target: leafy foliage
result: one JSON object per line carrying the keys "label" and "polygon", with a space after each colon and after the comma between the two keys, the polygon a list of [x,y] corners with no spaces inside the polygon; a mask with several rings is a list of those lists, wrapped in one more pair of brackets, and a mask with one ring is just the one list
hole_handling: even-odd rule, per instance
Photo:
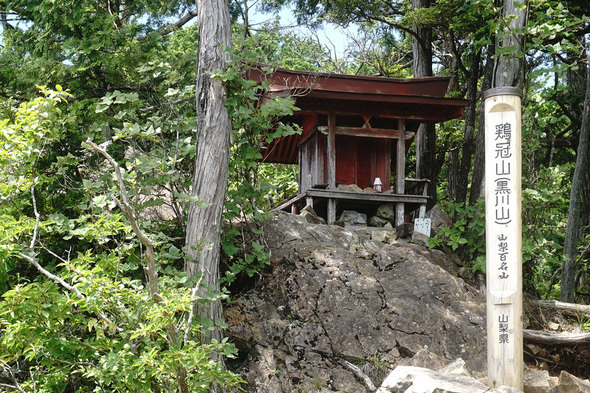
{"label": "leafy foliage", "polygon": [[525,286],[529,291],[538,295],[543,298],[555,298],[559,296],[559,286],[554,276],[561,265],[565,226],[567,222],[568,204],[568,192],[567,167],[557,167],[541,171],[536,189],[523,189],[523,269],[525,280]]}
{"label": "leafy foliage", "polygon": [[484,200],[480,199],[476,205],[466,206],[465,203],[449,203],[450,210],[448,213],[456,217],[452,228],[444,228],[435,236],[429,239],[429,247],[436,247],[442,244],[449,247],[463,257],[463,259],[470,262],[470,266],[473,272],[479,271],[485,274],[485,215]]}
{"label": "leafy foliage", "polygon": [[[12,0],[0,3],[2,34],[0,53],[0,283],[0,365],[3,370],[0,383],[30,391],[175,391],[181,369],[186,371],[191,391],[206,391],[211,384],[237,386],[239,378],[221,369],[211,354],[235,355],[235,350],[228,342],[201,345],[198,334],[209,327],[188,322],[196,281],[188,282],[182,270],[184,226],[195,148],[194,70],[198,28],[193,25],[164,34],[159,29],[194,5],[191,1],[135,0],[119,2]],[[296,193],[297,171],[291,166],[260,164],[261,150],[273,140],[298,131],[279,122],[295,110],[290,100],[264,97],[267,86],[243,79],[249,62],[263,62],[292,69],[406,77],[411,75],[411,25],[432,27],[436,73],[451,75],[452,97],[464,97],[472,71],[481,85],[484,70],[493,66],[499,53],[492,55],[494,38],[501,38],[506,24],[491,0],[463,2],[440,0],[421,10],[412,10],[408,1],[270,1],[265,2],[270,8],[292,3],[301,21],[318,21],[317,16],[346,25],[358,22],[360,38],[349,48],[350,58],[336,59],[322,44],[272,26],[256,31],[234,26],[235,35],[243,37],[234,49],[236,61],[227,72],[214,75],[227,85],[227,104],[234,127],[231,166],[222,245],[225,256],[225,283],[230,287],[261,272],[269,263],[261,228],[271,205]],[[523,268],[527,292],[543,298],[556,298],[560,294],[559,276],[575,151],[579,133],[584,91],[583,34],[589,29],[588,7],[577,1],[531,0],[526,53],[514,53],[527,58],[523,136]],[[445,189],[440,202],[456,219],[455,224],[431,240],[432,246],[444,246],[456,251],[473,271],[485,270],[482,201],[472,206],[447,202]],[[144,246],[138,239],[120,205],[120,191],[112,172],[102,157],[82,148],[87,138],[101,144],[122,169],[122,176],[138,226],[154,245],[161,299],[153,299],[146,277]],[[465,144],[462,120],[438,128],[441,177],[448,173],[448,152]],[[587,249],[590,228],[582,228],[577,279],[581,294],[587,290],[590,268]],[[182,338],[170,340],[169,326],[177,326]],[[482,63],[471,69],[475,53],[481,55]],[[215,300],[227,294],[208,294]],[[37,85],[57,86],[53,91]],[[232,1],[234,12],[242,6]]]}
{"label": "leafy foliage", "polygon": [[[153,240],[159,253],[160,294],[156,297],[148,287],[141,273],[145,267],[140,245],[126,217],[119,213],[115,202],[119,197],[108,170],[102,178],[95,173],[88,184],[88,193],[78,208],[81,214],[73,219],[59,212],[40,218],[33,193],[35,183],[43,176],[36,164],[48,141],[60,136],[59,97],[66,93],[41,89],[46,95],[19,106],[13,117],[2,121],[3,135],[8,135],[1,154],[21,157],[19,162],[6,161],[19,176],[3,177],[3,189],[10,190],[10,200],[28,199],[30,204],[2,205],[0,257],[4,281],[18,281],[4,293],[0,308],[0,341],[1,363],[11,376],[9,385],[28,391],[52,392],[64,388],[80,391],[104,391],[123,392],[152,390],[175,391],[182,381],[191,391],[206,392],[214,384],[234,386],[241,382],[239,377],[223,369],[220,363],[211,359],[213,352],[235,357],[235,348],[226,341],[203,346],[199,341],[201,327],[189,317],[194,301],[209,301],[195,298],[183,272],[173,266],[180,253],[169,238],[148,220],[139,223]],[[18,261],[36,266],[41,275],[29,280],[7,276]],[[135,160],[136,166],[128,164],[124,183],[138,196],[142,189],[133,187],[140,173],[147,172],[141,161]],[[103,105],[127,104],[133,97],[115,93],[102,100]],[[50,249],[60,239],[84,246],[82,251]],[[126,139],[151,138],[153,134],[140,131],[119,136]],[[169,333],[171,326],[184,336],[174,341]],[[142,201],[136,201],[137,211],[141,213]],[[182,378],[179,370],[184,370],[187,376]]]}
{"label": "leafy foliage", "polygon": [[[290,135],[300,131],[292,126],[283,123],[278,119],[292,115],[295,109],[291,98],[269,97],[264,94],[269,88],[268,82],[257,83],[251,80],[246,80],[241,76],[247,74],[247,67],[241,62],[234,62],[226,72],[216,76],[223,80],[227,87],[227,96],[226,105],[231,117],[233,128],[233,139],[230,163],[230,177],[225,206],[224,219],[230,222],[231,228],[222,234],[222,248],[228,260],[228,269],[224,280],[230,284],[241,274],[251,277],[270,263],[262,235],[261,224],[269,215],[259,208],[265,206],[263,188],[276,188],[267,182],[263,187],[260,177],[261,169],[262,150],[275,139]],[[248,59],[257,55],[248,48],[256,48],[251,42],[242,49],[242,57]],[[269,72],[273,69],[269,68],[265,72]]]}

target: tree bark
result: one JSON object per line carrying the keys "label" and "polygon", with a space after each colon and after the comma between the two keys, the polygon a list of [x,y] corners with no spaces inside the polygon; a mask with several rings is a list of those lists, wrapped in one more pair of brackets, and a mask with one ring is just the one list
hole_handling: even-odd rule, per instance
{"label": "tree bark", "polygon": [[[414,33],[412,42],[413,60],[413,69],[414,77],[419,77],[432,76],[432,28],[414,24],[413,29]],[[430,7],[430,0],[412,0],[412,6],[413,10]]]}
{"label": "tree bark", "polygon": [[[568,95],[572,95],[581,97],[586,95],[586,91],[587,69],[580,60],[580,55],[579,51],[572,50],[567,52],[567,59],[572,62],[576,62],[580,65],[577,69],[569,68],[567,74],[567,78],[569,82],[569,90]],[[563,102],[561,105],[567,106],[568,112],[565,113],[570,119],[574,128],[572,137],[566,139],[568,145],[577,150],[582,126],[583,113],[584,109],[583,102],[579,105],[573,105]],[[584,181],[582,181],[582,210],[580,227],[584,228],[590,224],[590,173],[586,172]],[[583,48],[585,44],[585,37],[579,37],[574,40],[578,48]],[[590,153],[589,151],[587,160],[590,160]],[[576,98],[574,102],[578,101]]]}
{"label": "tree bark", "polygon": [[[588,227],[590,224],[590,170],[585,172],[585,178],[583,182],[582,191],[582,216],[581,227],[584,228]],[[586,162],[589,163],[590,161],[590,149],[589,147],[587,153]]]}
{"label": "tree bark", "polygon": [[[216,70],[226,70],[228,61],[227,49],[231,46],[231,30],[228,6],[225,0],[197,0],[199,34],[197,83],[196,87],[197,131],[196,160],[192,196],[205,203],[206,208],[192,201],[189,208],[186,232],[186,252],[185,269],[188,276],[202,275],[201,285],[196,291],[198,298],[205,298],[208,290],[219,291],[219,264],[222,215],[228,176],[229,154],[231,139],[231,123],[224,101],[224,87],[221,80],[213,78],[210,73]],[[196,311],[203,321],[211,320],[215,325],[212,331],[203,330],[201,341],[208,344],[213,339],[222,340],[222,330],[218,323],[222,321],[222,309],[220,301],[216,300],[202,304],[195,302]]]}
{"label": "tree bark", "polygon": [[520,8],[521,3],[515,0],[504,0],[503,5],[503,15],[504,19],[509,21],[503,32],[501,39],[496,41],[496,52],[499,47],[505,48],[512,47],[517,48],[511,53],[502,54],[498,57],[495,71],[493,87],[503,87],[505,86],[522,87],[524,79],[524,65],[523,56],[520,52],[524,50],[524,38],[523,29],[526,23],[526,10]]}
{"label": "tree bark", "polygon": [[[481,103],[479,111],[479,118],[478,131],[475,144],[475,153],[469,202],[471,205],[475,204],[478,198],[484,196],[485,148],[485,109],[483,103]],[[495,49],[493,45],[489,45],[487,49],[486,62],[484,67],[481,91],[485,91],[491,88],[492,84],[494,69],[494,61]]]}
{"label": "tree bark", "polygon": [[[438,174],[436,167],[436,134],[434,124],[421,124],[418,129],[416,139],[416,143],[419,147],[420,156],[416,158],[417,160],[416,178],[427,178],[431,181],[428,186],[428,195],[432,197],[428,207],[432,207],[436,202],[436,182]],[[412,41],[413,57],[413,71],[414,77],[423,77],[432,76],[432,28],[414,24],[413,29]],[[429,7],[431,2],[430,0],[412,0],[412,8],[417,9]]]}
{"label": "tree bark", "polygon": [[469,104],[465,111],[465,122],[463,143],[461,153],[461,158],[458,175],[457,188],[455,198],[455,202],[465,202],[467,197],[467,186],[469,182],[469,172],[471,168],[473,154],[475,149],[475,128],[478,94],[478,84],[480,72],[481,51],[476,51],[471,56],[470,63],[470,71],[467,77],[467,97]]}
{"label": "tree bark", "polygon": [[455,201],[457,200],[457,193],[459,186],[459,148],[454,147],[449,150],[447,154],[448,170],[448,196],[450,200]]}
{"label": "tree bark", "polygon": [[582,219],[581,214],[583,183],[585,177],[590,169],[589,160],[588,161],[590,138],[590,76],[590,50],[588,50],[586,56],[587,66],[586,88],[582,119],[582,124],[577,151],[576,162],[570,195],[568,219],[565,236],[564,247],[564,259],[562,263],[561,293],[560,300],[566,302],[574,302],[575,292],[576,259],[578,242],[580,236]]}

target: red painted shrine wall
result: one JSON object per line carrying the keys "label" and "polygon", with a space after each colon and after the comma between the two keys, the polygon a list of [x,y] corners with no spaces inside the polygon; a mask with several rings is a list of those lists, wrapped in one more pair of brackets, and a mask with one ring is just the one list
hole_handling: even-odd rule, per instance
{"label": "red painted shrine wall", "polygon": [[390,189],[391,165],[391,139],[363,138],[349,136],[337,135],[335,139],[336,145],[336,184],[355,184],[362,188],[372,186],[376,177],[380,178],[383,184],[383,191]]}

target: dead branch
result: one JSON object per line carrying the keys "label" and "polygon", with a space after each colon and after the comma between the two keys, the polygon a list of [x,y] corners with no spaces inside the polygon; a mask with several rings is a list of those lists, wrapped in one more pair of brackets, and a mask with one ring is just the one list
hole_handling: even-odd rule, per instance
{"label": "dead branch", "polygon": [[553,300],[536,300],[532,303],[541,307],[550,308],[573,317],[578,317],[582,315],[590,319],[590,305],[585,305],[579,304],[569,303]]}
{"label": "dead branch", "polygon": [[0,382],[0,387],[1,387],[5,388],[19,391],[25,393],[25,391],[20,388],[21,387],[16,385],[12,385],[1,383]]}
{"label": "dead branch", "polygon": [[143,232],[140,228],[132,208],[129,202],[128,194],[123,180],[119,164],[114,159],[107,151],[88,139],[86,142],[92,149],[104,156],[111,166],[114,168],[120,195],[121,195],[121,202],[116,197],[115,200],[123,211],[129,222],[133,231],[145,248],[145,255],[146,265],[144,269],[146,273],[152,296],[157,303],[163,304],[158,285],[158,274],[156,269],[154,247],[152,242]]}
{"label": "dead branch", "polygon": [[0,383],[0,387],[3,387],[18,391],[24,393],[26,392],[20,387],[20,386],[16,378],[12,369],[9,364],[2,360],[0,360],[0,366],[6,375],[7,374],[8,374],[11,380],[14,385],[4,384],[5,383]]}
{"label": "dead branch", "polygon": [[[194,10],[189,10],[186,14],[176,21],[172,23],[162,27],[156,31],[157,33],[163,36],[167,35],[175,30],[180,28],[191,20],[197,16],[197,9],[192,9]],[[146,39],[148,34],[146,34],[137,38],[140,40]]]}
{"label": "dead branch", "polygon": [[[114,159],[107,151],[88,139],[86,142],[91,148],[102,155],[109,163],[114,168],[120,195],[121,195],[121,201],[115,198],[116,202],[123,211],[127,218],[135,234],[146,249],[144,256],[147,264],[144,269],[148,278],[148,282],[152,296],[155,302],[161,305],[165,305],[164,299],[160,295],[158,284],[158,274],[156,269],[155,260],[154,247],[151,241],[143,232],[139,226],[134,212],[129,202],[128,194],[123,180],[119,164]],[[183,365],[180,365],[176,368],[178,373],[176,377],[181,393],[188,393],[187,376],[187,372]],[[178,345],[178,330],[176,324],[172,323],[166,327],[168,341],[174,345]]]}
{"label": "dead branch", "polygon": [[537,331],[529,329],[523,329],[523,337],[524,341],[555,345],[569,345],[590,344],[590,333],[562,333],[541,331]]}
{"label": "dead branch", "polygon": [[[29,255],[22,252],[18,253],[19,257],[23,259],[32,265],[42,274],[56,283],[60,285],[80,298],[81,300],[86,301],[86,297],[76,287],[71,285],[60,277],[50,272],[41,266],[36,259],[35,246],[39,232],[40,222],[40,215],[37,208],[35,195],[34,191],[35,185],[34,181],[31,186],[32,204],[35,217],[35,224],[32,238],[29,247]],[[99,311],[95,312],[99,319],[113,327],[119,332],[123,332],[123,329],[119,327],[107,317]]]}
{"label": "dead branch", "polygon": [[359,367],[344,359],[341,359],[340,362],[343,366],[351,371],[358,379],[362,381],[367,389],[371,392],[375,392],[377,389],[371,380]]}
{"label": "dead branch", "polygon": [[[181,98],[171,101],[164,103],[163,105],[168,105],[172,107],[172,106],[185,102],[194,98],[195,97],[184,97],[186,98]],[[152,106],[141,108],[138,111],[139,113],[143,113],[155,110],[156,109],[162,105],[153,105]]]}

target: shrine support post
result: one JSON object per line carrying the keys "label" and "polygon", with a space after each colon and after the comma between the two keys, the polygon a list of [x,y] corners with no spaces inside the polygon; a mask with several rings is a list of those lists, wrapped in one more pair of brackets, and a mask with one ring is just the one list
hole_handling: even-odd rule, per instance
{"label": "shrine support post", "polygon": [[521,211],[521,94],[519,89],[512,87],[499,87],[490,89],[484,92],[485,108],[485,184],[486,244],[487,308],[487,364],[489,385],[493,387],[505,385],[523,390],[522,284],[522,234]]}

